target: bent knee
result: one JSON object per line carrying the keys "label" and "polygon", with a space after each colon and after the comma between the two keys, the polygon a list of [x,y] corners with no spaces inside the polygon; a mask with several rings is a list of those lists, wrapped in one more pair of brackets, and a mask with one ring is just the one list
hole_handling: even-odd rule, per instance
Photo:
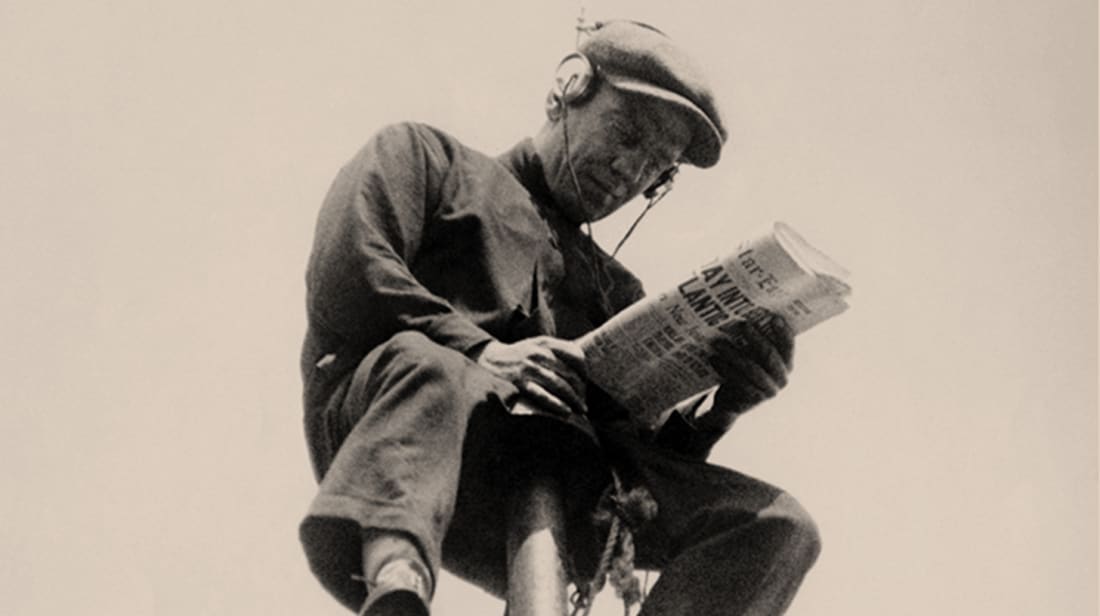
{"label": "bent knee", "polygon": [[772,527],[781,535],[780,539],[785,550],[789,552],[788,557],[794,558],[804,563],[807,569],[816,560],[821,550],[821,536],[817,525],[810,515],[795,498],[786,493],[781,493],[769,506],[759,512],[759,518],[763,521],[773,522]]}
{"label": "bent knee", "polygon": [[464,356],[452,349],[440,345],[419,331],[408,330],[397,333],[381,346],[382,363],[390,369],[413,370],[423,375],[435,378],[444,378],[456,374],[454,368],[464,362]]}
{"label": "bent knee", "polygon": [[382,345],[388,353],[401,354],[430,354],[434,351],[438,351],[442,347],[421,332],[414,330],[405,330],[397,333],[392,336]]}

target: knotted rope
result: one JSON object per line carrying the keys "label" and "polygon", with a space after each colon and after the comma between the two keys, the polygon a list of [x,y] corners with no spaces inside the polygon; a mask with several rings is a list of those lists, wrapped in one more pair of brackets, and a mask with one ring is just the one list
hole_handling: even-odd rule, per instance
{"label": "knotted rope", "polygon": [[613,482],[604,493],[592,519],[599,526],[609,525],[608,534],[595,575],[591,580],[584,584],[577,582],[577,590],[572,597],[573,609],[572,616],[589,616],[595,597],[609,581],[623,603],[625,616],[629,616],[631,607],[642,602],[644,598],[642,586],[634,570],[634,551],[633,531],[657,515],[657,504],[650,493],[643,486],[625,490],[617,473],[612,469]]}

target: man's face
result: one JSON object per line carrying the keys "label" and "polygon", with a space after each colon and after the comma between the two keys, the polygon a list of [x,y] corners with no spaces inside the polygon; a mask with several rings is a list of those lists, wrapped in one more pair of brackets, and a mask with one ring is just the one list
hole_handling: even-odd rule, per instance
{"label": "man's face", "polygon": [[[566,217],[576,223],[598,220],[614,212],[655,182],[661,174],[675,164],[690,141],[690,127],[682,112],[670,104],[650,97],[624,93],[602,83],[591,99],[579,105],[569,107],[563,119],[548,124],[535,140],[550,190]],[[577,179],[575,184],[566,160],[570,160]],[[568,132],[568,156],[562,125]]]}

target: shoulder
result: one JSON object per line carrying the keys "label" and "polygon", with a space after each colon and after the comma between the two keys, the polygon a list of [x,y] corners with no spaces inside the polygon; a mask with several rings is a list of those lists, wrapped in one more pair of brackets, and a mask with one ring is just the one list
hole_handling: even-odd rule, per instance
{"label": "shoulder", "polygon": [[355,157],[355,161],[368,162],[379,162],[398,161],[405,163],[411,158],[428,158],[438,160],[448,159],[448,153],[458,142],[452,137],[427,125],[410,122],[403,122],[384,126],[376,131],[359,150]]}
{"label": "shoulder", "polygon": [[419,122],[400,122],[384,126],[376,131],[354,157],[352,164],[378,165],[409,170],[420,168],[432,171],[443,171],[457,164],[483,172],[490,169],[503,168],[497,160],[467,145],[458,138],[439,128]]}
{"label": "shoulder", "polygon": [[615,309],[619,310],[643,298],[645,294],[643,283],[632,271],[597,245],[598,258],[603,259],[605,269],[612,279],[613,283],[612,299],[615,305]]}
{"label": "shoulder", "polygon": [[437,148],[455,149],[464,147],[457,138],[442,130],[424,123],[414,122],[401,122],[386,125],[377,130],[371,138],[371,142],[378,142]]}
{"label": "shoulder", "polygon": [[427,124],[416,122],[400,122],[384,126],[376,131],[362,150],[376,152],[380,150],[395,153],[406,151],[416,152],[440,160],[452,160],[469,157],[488,159],[486,155],[476,151],[448,132]]}
{"label": "shoulder", "polygon": [[616,278],[618,286],[615,299],[624,307],[641,299],[645,296],[644,286],[640,279],[636,276],[628,269],[616,260],[611,259],[612,266],[616,271]]}

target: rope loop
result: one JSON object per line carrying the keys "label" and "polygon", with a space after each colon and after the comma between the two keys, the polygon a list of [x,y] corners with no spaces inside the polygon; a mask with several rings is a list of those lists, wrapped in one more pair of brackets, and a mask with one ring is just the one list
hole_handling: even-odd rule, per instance
{"label": "rope loop", "polygon": [[612,469],[613,482],[605,491],[593,516],[593,520],[597,525],[610,527],[594,578],[586,583],[577,583],[577,589],[571,598],[573,606],[572,616],[589,616],[596,595],[609,583],[623,602],[625,615],[629,616],[631,607],[643,601],[643,588],[634,570],[635,551],[633,533],[646,522],[656,517],[658,504],[643,486],[625,490],[617,472]]}

